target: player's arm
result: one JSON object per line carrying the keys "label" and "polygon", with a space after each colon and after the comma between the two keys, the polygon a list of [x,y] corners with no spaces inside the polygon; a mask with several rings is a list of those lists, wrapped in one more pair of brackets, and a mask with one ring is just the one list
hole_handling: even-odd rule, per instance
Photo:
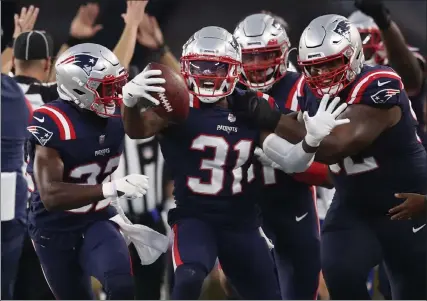
{"label": "player's arm", "polygon": [[[267,102],[256,101],[257,107],[251,109],[257,113],[257,124],[264,128],[269,126],[275,128],[275,133],[267,131],[263,131],[261,135],[261,144],[264,152],[267,156],[281,167],[285,172],[290,173],[302,172],[308,169],[313,161],[316,152],[322,140],[337,126],[343,124],[348,123],[349,119],[336,120],[337,116],[344,111],[347,105],[343,104],[336,108],[339,103],[339,98],[334,99],[328,106],[329,97],[322,97],[318,111],[313,117],[309,117],[308,113],[304,113],[305,128],[296,120],[294,116],[289,116],[277,113],[271,109]],[[287,127],[294,132],[290,138],[286,129]],[[296,127],[298,132],[301,136],[296,137],[294,127]],[[292,143],[292,139],[301,141],[295,144]],[[283,128],[278,128],[281,124]],[[277,126],[273,127],[274,123]]]}
{"label": "player's arm", "polygon": [[336,163],[346,157],[356,154],[370,145],[377,139],[380,134],[397,123],[401,115],[401,111],[399,107],[395,106],[389,109],[379,108],[375,108],[367,105],[360,104],[351,106],[338,118],[347,118],[351,120],[351,123],[335,128],[328,137],[322,141],[316,154],[315,160],[329,165]]}
{"label": "player's arm", "polygon": [[356,0],[355,5],[364,13],[372,17],[380,29],[382,40],[383,41],[387,52],[387,56],[391,67],[401,76],[407,92],[409,96],[417,95],[422,87],[423,81],[423,71],[417,59],[408,47],[404,37],[396,23],[392,21],[388,10],[381,1],[363,0]]}
{"label": "player's arm", "polygon": [[[329,176],[328,167],[324,164],[316,162],[313,162],[306,171],[299,173],[290,174],[297,181],[311,185],[321,186],[327,188],[333,188],[332,180]],[[268,157],[265,154],[261,149],[257,147],[254,153],[259,162],[264,166],[270,167],[284,171],[281,166],[274,162]]]}
{"label": "player's arm", "polygon": [[38,145],[36,145],[34,164],[34,175],[37,186],[40,192],[40,196],[46,209],[49,211],[60,210],[69,210],[85,206],[104,199],[102,185],[81,185],[68,183],[64,183],[62,180],[64,169],[64,164],[59,154],[55,149]]}
{"label": "player's arm", "polygon": [[[161,70],[150,70],[148,71],[143,71],[123,87],[123,94],[122,115],[126,134],[132,139],[138,139],[147,138],[157,134],[162,130],[167,127],[168,121],[162,118],[152,110],[146,110],[144,109],[160,105],[159,101],[150,95],[149,92],[155,92],[164,93],[164,88],[157,85],[165,84],[165,79],[158,77],[153,77],[161,75]],[[136,104],[140,101],[146,103],[146,107],[142,103],[142,107]]]}

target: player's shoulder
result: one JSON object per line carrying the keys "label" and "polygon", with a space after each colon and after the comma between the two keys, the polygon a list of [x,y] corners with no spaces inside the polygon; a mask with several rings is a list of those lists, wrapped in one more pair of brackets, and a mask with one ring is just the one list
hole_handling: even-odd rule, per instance
{"label": "player's shoulder", "polygon": [[69,116],[69,105],[63,99],[58,99],[40,107],[34,111],[32,119],[27,129],[42,146],[46,145],[49,141],[53,142],[56,141],[77,139],[74,126]]}
{"label": "player's shoulder", "polygon": [[274,84],[271,90],[271,94],[282,111],[286,113],[290,111],[297,111],[300,109],[299,104],[299,98],[305,94],[304,90],[305,84],[305,79],[303,75],[297,72],[287,71],[285,75],[278,82]]}
{"label": "player's shoulder", "polygon": [[399,75],[390,67],[381,65],[373,66],[364,65],[360,73],[348,88],[348,95],[345,96],[348,104],[357,104],[359,103],[378,106],[379,105],[387,106],[399,104],[400,95],[404,88],[403,84]]}

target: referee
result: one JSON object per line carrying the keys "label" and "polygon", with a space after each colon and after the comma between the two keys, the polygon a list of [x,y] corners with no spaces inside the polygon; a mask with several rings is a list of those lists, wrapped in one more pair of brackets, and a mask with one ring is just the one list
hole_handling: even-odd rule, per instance
{"label": "referee", "polygon": [[33,107],[33,109],[36,109],[44,104],[57,99],[58,98],[57,87],[56,83],[45,83],[48,79],[52,65],[53,49],[53,42],[51,36],[44,31],[33,30],[28,32],[21,33],[15,40],[13,50],[14,57],[13,64],[15,71],[15,80],[23,91],[26,97]]}
{"label": "referee", "polygon": [[[53,44],[51,36],[45,32],[33,30],[28,32],[21,33],[15,40],[13,48],[13,64],[15,71],[14,79],[25,95],[26,98],[34,110],[46,103],[50,102],[59,98],[56,83],[44,83],[48,79],[51,68],[53,53]],[[27,233],[26,233],[15,286],[14,298],[25,300],[33,299],[44,300],[53,300],[55,299],[45,279],[31,241]],[[28,187],[31,190],[33,186],[32,180],[27,177]],[[26,163],[24,167],[26,170]]]}

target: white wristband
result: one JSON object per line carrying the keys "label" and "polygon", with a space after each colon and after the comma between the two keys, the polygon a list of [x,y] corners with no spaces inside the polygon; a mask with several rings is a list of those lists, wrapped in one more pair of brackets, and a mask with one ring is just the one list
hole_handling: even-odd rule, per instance
{"label": "white wristband", "polygon": [[107,182],[102,185],[102,189],[104,198],[117,197],[117,195],[116,186],[114,182]]}

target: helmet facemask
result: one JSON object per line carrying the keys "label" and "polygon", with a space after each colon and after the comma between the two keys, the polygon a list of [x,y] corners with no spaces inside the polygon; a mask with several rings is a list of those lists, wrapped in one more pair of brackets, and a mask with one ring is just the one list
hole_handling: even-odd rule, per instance
{"label": "helmet facemask", "polygon": [[358,28],[361,37],[364,54],[365,58],[365,62],[370,65],[383,65],[386,58],[386,54],[383,42],[382,43],[381,35],[379,29],[374,28],[366,29]]}
{"label": "helmet facemask", "polygon": [[213,103],[229,95],[233,92],[240,74],[241,63],[230,58],[204,55],[189,55],[181,58],[181,71],[187,83],[188,87],[190,93],[198,97],[203,103]]}
{"label": "helmet facemask", "polygon": [[117,106],[120,106],[122,102],[122,88],[127,82],[128,75],[126,71],[125,73],[121,75],[116,77],[112,75],[106,75],[103,79],[89,78],[86,87],[95,94],[94,100],[89,109],[95,112],[98,116],[106,118],[107,117],[120,117],[120,114],[115,114]]}
{"label": "helmet facemask", "polygon": [[303,69],[306,80],[306,82],[314,93],[321,97],[325,94],[330,94],[331,96],[335,96],[355,79],[356,74],[353,70],[352,65],[355,55],[353,49],[349,46],[337,55],[311,60],[298,62]]}
{"label": "helmet facemask", "polygon": [[266,91],[270,89],[274,83],[281,79],[286,73],[287,69],[288,47],[278,46],[276,47],[269,47],[253,49],[242,49],[242,73],[240,78],[240,82],[253,90]]}

